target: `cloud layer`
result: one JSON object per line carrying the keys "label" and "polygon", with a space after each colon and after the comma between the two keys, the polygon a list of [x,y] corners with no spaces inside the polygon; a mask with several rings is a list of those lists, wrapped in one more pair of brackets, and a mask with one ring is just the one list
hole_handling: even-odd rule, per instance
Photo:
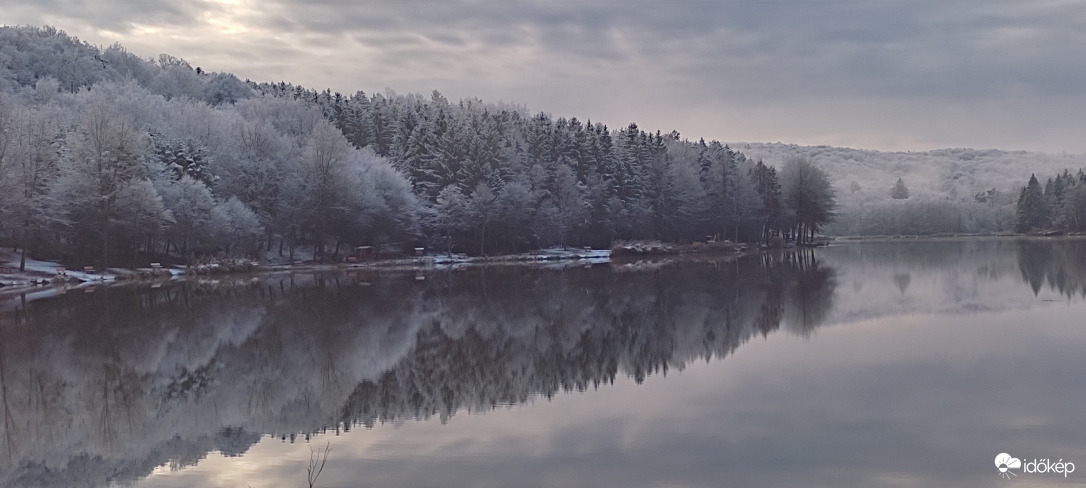
{"label": "cloud layer", "polygon": [[1086,3],[1079,1],[882,1],[806,0],[645,2],[606,0],[588,3],[567,1],[523,2],[490,0],[410,1],[354,4],[333,0],[308,1],[196,0],[101,2],[17,0],[0,18],[7,24],[49,24],[97,45],[120,42],[142,56],[170,53],[210,70],[227,71],[256,80],[282,80],[345,92],[391,89],[401,92],[440,90],[450,98],[473,97],[522,103],[531,109],[622,125],[634,120],[647,129],[677,130],[691,138],[843,145],[867,148],[916,150],[953,146],[1085,152],[1086,106]]}

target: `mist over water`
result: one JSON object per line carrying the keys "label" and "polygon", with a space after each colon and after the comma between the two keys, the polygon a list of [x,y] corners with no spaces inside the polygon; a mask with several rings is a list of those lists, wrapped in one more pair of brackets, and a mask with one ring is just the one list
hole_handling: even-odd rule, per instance
{"label": "mist over water", "polygon": [[998,453],[1086,462],[1086,420],[1077,412],[1086,399],[1082,356],[1086,241],[977,240],[846,243],[812,251],[760,255],[727,262],[668,262],[558,269],[492,268],[375,274],[363,272],[259,276],[231,282],[179,282],[157,288],[113,287],[6,305],[0,317],[1,486],[229,486],[304,487],[311,449],[333,449],[317,486],[715,486],[734,483],[786,486],[990,485],[998,474],[991,460]]}

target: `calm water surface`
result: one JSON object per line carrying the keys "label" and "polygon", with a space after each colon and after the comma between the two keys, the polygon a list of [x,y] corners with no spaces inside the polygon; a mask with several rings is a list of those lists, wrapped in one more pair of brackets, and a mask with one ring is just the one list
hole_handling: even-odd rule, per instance
{"label": "calm water surface", "polygon": [[[805,253],[755,257],[736,262],[605,265],[556,269],[497,268],[378,274],[275,275],[237,281],[172,283],[156,288],[117,287],[0,304],[0,486],[306,487],[310,457],[331,448],[316,487],[428,487],[885,486],[1063,486],[1086,485],[1086,241],[980,240],[976,241],[849,243]],[[1070,475],[1024,473],[1002,481],[992,459],[1003,451],[1019,458],[1072,461],[1078,468]]]}

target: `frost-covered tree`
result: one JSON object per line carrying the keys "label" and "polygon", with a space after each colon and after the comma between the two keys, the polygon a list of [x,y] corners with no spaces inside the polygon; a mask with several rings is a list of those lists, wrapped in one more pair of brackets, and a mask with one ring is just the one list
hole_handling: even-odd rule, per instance
{"label": "frost-covered tree", "polygon": [[209,224],[210,228],[209,232],[216,246],[228,256],[244,255],[255,255],[259,249],[264,230],[257,215],[243,203],[236,198],[232,197],[223,202],[219,202],[213,207]]}
{"label": "frost-covered tree", "polygon": [[487,234],[492,221],[495,215],[495,211],[494,204],[497,198],[492,189],[485,183],[478,183],[468,197],[469,208],[471,208],[471,214],[475,217],[474,221],[475,225],[475,238],[478,244],[479,255],[487,255]]}
{"label": "frost-covered tree", "polygon": [[449,253],[465,244],[471,223],[474,219],[474,210],[467,198],[456,185],[449,185],[440,192],[435,203],[431,208],[427,222],[427,226],[431,232],[431,240],[436,241],[440,248]]}
{"label": "frost-covered tree", "polygon": [[324,256],[326,240],[330,232],[334,232],[330,224],[342,218],[347,209],[346,199],[350,190],[347,186],[346,171],[348,158],[352,150],[343,135],[329,123],[321,122],[314,128],[303,156],[296,168],[296,184],[300,185],[301,194],[299,201],[302,205],[302,218],[309,223],[313,235],[317,258],[321,260]]}
{"label": "frost-covered tree", "polygon": [[[53,248],[55,243],[49,241],[50,232],[62,232],[68,222],[66,213],[48,189],[59,174],[58,140],[61,136],[60,111],[56,106],[49,104],[43,106],[29,105],[19,106],[16,101],[0,95],[0,225],[20,250],[20,270],[25,269],[25,259],[29,250],[42,247]],[[0,239],[5,234],[0,230]]]}
{"label": "frost-covered tree", "polygon": [[781,174],[782,195],[793,216],[791,224],[792,233],[798,243],[810,243],[821,226],[829,222],[833,217],[836,204],[834,191],[826,174],[806,158],[793,158],[786,162]]}
{"label": "frost-covered tree", "polygon": [[554,190],[552,198],[555,214],[555,223],[559,242],[563,245],[567,244],[570,234],[579,226],[583,224],[587,215],[588,207],[585,199],[583,185],[577,180],[572,168],[564,164],[559,164],[554,177]]}
{"label": "frost-covered tree", "polygon": [[681,242],[703,239],[705,218],[709,204],[704,187],[701,183],[699,172],[696,161],[678,158],[672,161],[666,172],[667,185],[665,190],[667,206],[667,210],[663,221],[666,225],[661,234],[668,239]]}
{"label": "frost-covered tree", "polygon": [[145,177],[131,181],[117,196],[117,207],[124,210],[118,213],[113,230],[118,246],[131,252],[134,259],[140,250],[154,252],[154,243],[168,226],[174,222],[173,215],[166,207],[161,196],[151,181]]}
{"label": "frost-covered tree", "polygon": [[209,76],[209,79],[203,82],[202,95],[201,99],[213,106],[225,104],[233,104],[239,101],[253,96],[253,91],[248,85],[238,79],[235,75],[227,73],[216,73]]}
{"label": "frost-covered tree", "polygon": [[1026,232],[1046,228],[1049,224],[1050,212],[1049,205],[1038,180],[1035,175],[1031,175],[1027,185],[1021,190],[1016,207],[1015,220],[1015,231],[1020,232]]}
{"label": "frost-covered tree", "polygon": [[112,240],[118,217],[127,210],[117,206],[118,197],[131,183],[144,175],[143,157],[146,144],[129,120],[113,111],[104,99],[93,102],[83,110],[78,127],[68,135],[60,176],[52,187],[52,192],[64,205],[72,217],[77,242],[84,238],[99,244],[99,264],[103,267],[109,264]]}
{"label": "frost-covered tree", "polygon": [[168,179],[159,181],[159,192],[163,197],[163,202],[174,219],[167,232],[167,248],[172,244],[185,260],[191,261],[197,251],[208,252],[212,246],[212,231],[210,225],[216,203],[213,195],[208,187],[200,181],[185,175],[178,180]]}
{"label": "frost-covered tree", "polygon": [[[490,239],[492,248],[506,253],[539,245],[541,239],[540,232],[545,232],[544,226],[564,217],[570,217],[569,213],[563,215],[551,201],[541,206],[538,197],[527,184],[519,181],[512,181],[505,184],[494,201],[495,212]],[[561,232],[561,225],[555,225],[557,232]],[[566,204],[576,205],[575,201]],[[560,241],[560,235],[555,239]],[[545,241],[548,245],[553,242]]]}
{"label": "frost-covered tree", "polygon": [[780,232],[784,209],[784,205],[780,182],[775,168],[767,166],[760,159],[750,173],[757,192],[761,199],[760,211],[757,218],[761,226],[761,240],[767,244],[770,238]]}
{"label": "frost-covered tree", "polygon": [[898,179],[891,189],[890,194],[891,198],[897,200],[903,200],[909,198],[910,194],[908,189],[901,178]]}
{"label": "frost-covered tree", "polygon": [[420,211],[419,203],[408,182],[395,170],[387,159],[377,155],[369,148],[361,151],[352,151],[348,166],[348,178],[350,190],[348,194],[348,211],[346,215],[345,230],[340,237],[353,246],[363,244],[375,246],[383,251],[393,252],[416,241]]}
{"label": "frost-covered tree", "polygon": [[1061,205],[1056,211],[1057,216],[1055,223],[1061,227],[1068,230],[1078,232],[1086,231],[1086,184],[1080,183],[1065,190]]}
{"label": "frost-covered tree", "polygon": [[14,222],[19,219],[13,217],[15,202],[15,197],[19,191],[14,170],[14,159],[13,154],[17,134],[15,108],[5,95],[0,94],[0,223],[4,229],[15,226]]}

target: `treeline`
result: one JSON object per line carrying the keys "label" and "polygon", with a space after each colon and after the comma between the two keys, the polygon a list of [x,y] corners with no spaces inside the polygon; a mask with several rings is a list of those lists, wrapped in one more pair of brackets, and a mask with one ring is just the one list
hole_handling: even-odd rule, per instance
{"label": "treeline", "polygon": [[[849,198],[850,206],[827,228],[828,232],[838,235],[922,235],[990,233],[1007,231],[1011,225],[1011,204],[1013,200],[1008,192],[1003,192],[993,188],[973,194],[972,199],[965,196],[934,198],[915,198],[902,178],[898,178],[883,198],[864,198],[864,203],[859,205],[854,195]],[[862,186],[853,180],[848,191],[853,194],[862,191]]]}
{"label": "treeline", "polygon": [[657,239],[683,242],[711,238],[762,241],[774,236],[805,241],[833,217],[834,193],[826,174],[803,157],[788,161],[779,171],[717,142],[683,140],[678,133],[644,132],[634,123],[616,131],[601,124],[526,112],[523,108],[491,104],[472,99],[451,103],[435,91],[429,99],[414,95],[317,92],[292,85],[242,82],[230,74],[206,72],[170,55],[144,61],[117,45],[101,50],[50,28],[0,27],[0,239],[4,244],[77,263],[137,263],[167,255],[187,261],[204,254],[248,255],[290,259],[336,260],[352,246],[367,245],[391,252],[417,246],[479,254],[510,252],[555,245],[604,247],[619,239]]}
{"label": "treeline", "polygon": [[315,111],[297,103],[254,97],[220,109],[186,98],[165,99],[133,83],[104,82],[74,94],[57,92],[55,81],[47,80],[13,94],[0,94],[0,238],[7,245],[77,264],[109,265],[146,263],[167,255],[186,261],[207,253],[250,257],[273,251],[291,260],[296,244],[312,242],[319,257],[327,251],[320,244],[345,242],[402,241],[415,238],[418,205],[404,179],[382,158],[351,148],[341,134]]}
{"label": "treeline", "polygon": [[1066,169],[1062,174],[1047,179],[1043,187],[1036,176],[1032,174],[1025,187],[1021,188],[1015,209],[1014,231],[1024,233],[1053,230],[1075,232],[1086,232],[1086,174],[1080,169],[1075,175]]}
{"label": "treeline", "polygon": [[[1021,188],[1034,171],[1039,177],[1059,174],[1066,168],[1082,167],[1084,155],[981,149],[944,149],[921,152],[886,152],[823,146],[801,146],[777,143],[734,145],[750,158],[772,161],[783,161],[793,157],[804,157],[818,162],[819,168],[827,173],[838,189],[837,217],[823,229],[829,235],[923,235],[928,234],[998,233],[1014,231],[1016,202]],[[908,191],[908,198],[892,198],[899,179]]]}
{"label": "treeline", "polygon": [[617,239],[656,239],[685,242],[713,237],[755,242],[776,235],[803,241],[831,219],[835,195],[826,174],[802,157],[788,161],[780,172],[718,142],[682,140],[678,133],[648,133],[632,123],[619,130],[575,118],[553,118],[543,112],[529,117],[522,108],[491,105],[471,98],[453,105],[435,90],[428,100],[417,95],[401,96],[358,92],[348,97],[328,90],[321,92],[283,83],[252,85],[265,96],[302,101],[320,108],[356,148],[368,148],[387,158],[408,180],[427,210],[421,221],[428,241],[441,247],[480,253],[512,251],[557,244],[607,246]]}
{"label": "treeline", "polygon": [[919,236],[941,234],[976,234],[1005,232],[1012,228],[1013,220],[1013,210],[1010,205],[985,201],[911,200],[890,200],[870,203],[866,207],[843,209],[836,220],[825,229],[828,234],[853,236],[900,235]]}

